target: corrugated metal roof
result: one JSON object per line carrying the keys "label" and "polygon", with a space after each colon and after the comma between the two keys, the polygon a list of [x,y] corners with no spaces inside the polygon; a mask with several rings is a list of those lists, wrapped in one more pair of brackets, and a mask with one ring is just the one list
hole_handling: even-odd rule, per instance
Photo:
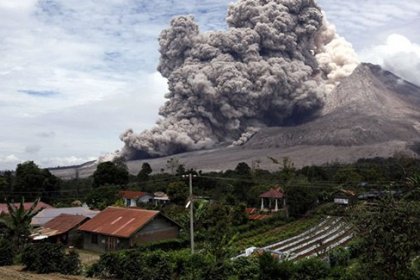
{"label": "corrugated metal roof", "polygon": [[90,210],[89,208],[85,207],[70,207],[66,208],[44,209],[35,216],[33,218],[31,222],[31,225],[36,225],[40,226],[44,225],[51,220],[61,214],[78,215],[86,216],[87,217],[92,218],[97,215],[100,211]]}
{"label": "corrugated metal roof", "polygon": [[123,198],[132,199],[137,199],[145,195],[149,195],[149,194],[145,192],[135,191],[121,191],[120,194]]}
{"label": "corrugated metal roof", "polygon": [[279,187],[275,188],[272,188],[268,191],[260,195],[260,198],[282,198],[284,197],[284,193],[282,189]]}
{"label": "corrugated metal roof", "polygon": [[49,236],[53,236],[62,234],[75,228],[81,224],[81,223],[90,218],[80,215],[59,214],[60,215],[52,219],[42,227],[35,232],[32,236],[44,235]]}
{"label": "corrugated metal roof", "polygon": [[[35,208],[36,210],[41,209],[49,209],[54,208],[54,207],[48,204],[41,201],[40,201]],[[9,213],[8,208],[6,203],[1,203],[0,206],[0,214],[7,214]],[[31,208],[34,202],[25,202],[24,205],[24,209],[27,210]],[[15,203],[11,205],[13,205],[17,208],[19,208],[20,204],[21,203]]]}
{"label": "corrugated metal roof", "polygon": [[97,233],[114,236],[127,238],[144,226],[156,216],[159,214],[159,211],[155,211],[136,208],[130,208],[108,207],[89,221],[79,227],[79,230],[84,231]]}

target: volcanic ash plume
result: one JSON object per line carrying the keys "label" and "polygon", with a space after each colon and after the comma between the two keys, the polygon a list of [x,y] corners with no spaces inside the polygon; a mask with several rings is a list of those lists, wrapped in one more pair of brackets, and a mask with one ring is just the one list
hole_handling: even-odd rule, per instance
{"label": "volcanic ash plume", "polygon": [[200,33],[197,25],[192,17],[186,16],[177,17],[172,20],[170,28],[163,30],[159,39],[161,57],[158,69],[162,75],[168,79],[169,91],[166,96],[168,100],[160,110],[161,119],[157,123],[155,127],[137,134],[130,129],[121,135],[121,139],[125,144],[121,154],[129,159],[153,156],[167,155],[190,150],[209,148],[219,144],[242,144],[260,128],[266,126],[292,125],[317,115],[325,97],[343,76],[349,75],[358,63],[357,58],[349,44],[336,35],[334,28],[327,23],[318,7],[313,0],[241,0],[229,7],[227,19],[228,27],[227,31]]}

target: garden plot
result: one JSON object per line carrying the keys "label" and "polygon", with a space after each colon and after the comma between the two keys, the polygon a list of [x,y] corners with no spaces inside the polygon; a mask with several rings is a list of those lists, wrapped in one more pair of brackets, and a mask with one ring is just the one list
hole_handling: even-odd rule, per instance
{"label": "garden plot", "polygon": [[[334,217],[328,216],[318,224],[302,233],[282,241],[271,244],[260,249],[254,247],[247,250],[250,251],[250,249],[259,251],[261,250],[269,252],[280,257],[281,259],[286,258],[293,260],[318,255],[323,255],[330,250],[347,242],[352,238],[352,231],[350,226],[346,223],[345,223],[341,217]],[[247,252],[239,256],[248,256],[251,252]]]}
{"label": "garden plot", "polygon": [[265,247],[264,249],[268,249],[287,257],[292,260],[311,256],[324,254],[328,251],[337,246],[344,244],[352,238],[352,234],[351,227],[344,222],[341,217],[328,217],[316,226],[299,235],[277,243]]}

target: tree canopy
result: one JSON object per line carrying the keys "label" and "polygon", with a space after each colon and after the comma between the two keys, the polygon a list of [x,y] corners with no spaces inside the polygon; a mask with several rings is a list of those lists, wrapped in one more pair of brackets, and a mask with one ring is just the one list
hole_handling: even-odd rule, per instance
{"label": "tree canopy", "polygon": [[93,187],[97,187],[107,185],[124,185],[128,183],[129,179],[129,173],[125,166],[125,165],[118,164],[118,165],[113,162],[108,161],[104,162],[98,164],[97,168],[93,175]]}

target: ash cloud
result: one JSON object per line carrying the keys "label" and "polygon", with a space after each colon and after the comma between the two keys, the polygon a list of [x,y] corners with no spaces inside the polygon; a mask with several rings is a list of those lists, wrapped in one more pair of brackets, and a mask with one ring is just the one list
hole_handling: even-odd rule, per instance
{"label": "ash cloud", "polygon": [[291,125],[301,122],[318,114],[324,103],[326,96],[337,84],[341,78],[349,75],[358,64],[357,57],[350,45],[336,34],[334,28],[327,22],[320,9],[313,0],[239,0],[236,4],[230,5],[227,17],[228,29],[224,31],[201,33],[192,16],[177,17],[172,20],[169,28],[162,31],[159,39],[161,56],[158,70],[168,80],[169,92],[166,96],[167,100],[159,112],[162,117],[153,128],[137,134],[130,128],[120,136],[125,145],[119,154],[129,159],[167,155],[185,151],[209,148],[221,144],[244,144],[260,127]]}

